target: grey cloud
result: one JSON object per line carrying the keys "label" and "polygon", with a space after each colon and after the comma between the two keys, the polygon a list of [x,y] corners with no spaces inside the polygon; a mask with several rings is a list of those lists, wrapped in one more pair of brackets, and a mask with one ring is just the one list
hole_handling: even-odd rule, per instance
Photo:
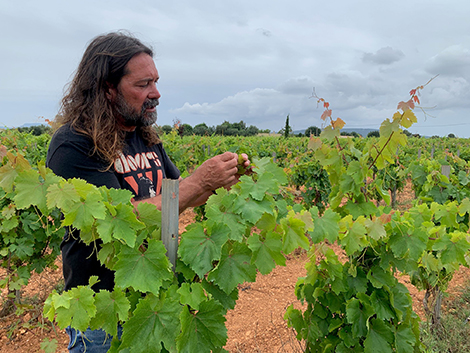
{"label": "grey cloud", "polygon": [[169,110],[171,114],[175,114],[187,121],[192,120],[197,116],[199,121],[210,121],[212,117],[217,117],[218,121],[228,120],[229,121],[236,121],[243,120],[248,124],[252,124],[262,128],[269,128],[272,130],[280,130],[287,114],[291,114],[292,118],[304,122],[304,116],[312,112],[316,108],[308,98],[308,94],[312,91],[309,84],[308,89],[303,95],[289,95],[276,89],[272,89],[256,88],[249,91],[240,92],[213,103],[193,104],[185,103],[181,108]]}
{"label": "grey cloud", "polygon": [[375,54],[371,53],[364,53],[362,60],[367,63],[371,63],[379,65],[389,65],[400,60],[406,55],[400,50],[393,49],[393,48],[388,46],[378,50]]}
{"label": "grey cloud", "polygon": [[422,105],[427,106],[432,106],[441,109],[470,108],[470,101],[468,98],[470,95],[470,82],[462,77],[443,76],[437,77],[426,89],[429,91],[422,95]]}
{"label": "grey cloud", "polygon": [[270,37],[272,36],[272,33],[270,31],[263,28],[258,28],[256,31],[262,34],[263,36]]}
{"label": "grey cloud", "polygon": [[296,78],[292,78],[288,80],[279,86],[278,89],[280,92],[286,94],[301,95],[305,96],[306,95],[311,94],[314,84],[313,80],[309,77],[300,77]]}
{"label": "grey cloud", "polygon": [[470,50],[460,45],[455,45],[448,48],[431,58],[426,64],[426,71],[434,75],[438,74],[443,75],[447,75],[455,77],[465,77],[467,80],[470,79]]}

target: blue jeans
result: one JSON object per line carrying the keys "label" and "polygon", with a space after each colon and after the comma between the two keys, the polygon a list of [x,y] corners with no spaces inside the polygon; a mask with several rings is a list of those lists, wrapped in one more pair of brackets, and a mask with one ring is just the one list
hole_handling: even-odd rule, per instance
{"label": "blue jeans", "polygon": [[[106,331],[100,329],[96,330],[92,330],[88,328],[86,331],[82,332],[70,327],[66,327],[66,331],[69,336],[70,341],[68,347],[69,352],[74,353],[106,353],[110,348],[113,337],[105,332]],[[122,327],[118,325],[118,338],[120,338],[122,334]]]}

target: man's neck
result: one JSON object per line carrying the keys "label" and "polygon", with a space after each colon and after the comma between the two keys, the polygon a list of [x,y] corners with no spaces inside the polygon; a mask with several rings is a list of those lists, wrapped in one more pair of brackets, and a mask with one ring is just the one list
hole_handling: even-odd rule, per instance
{"label": "man's neck", "polygon": [[127,132],[131,132],[135,131],[136,127],[137,126],[128,126],[123,123],[122,118],[117,118],[118,122],[118,125],[120,129]]}

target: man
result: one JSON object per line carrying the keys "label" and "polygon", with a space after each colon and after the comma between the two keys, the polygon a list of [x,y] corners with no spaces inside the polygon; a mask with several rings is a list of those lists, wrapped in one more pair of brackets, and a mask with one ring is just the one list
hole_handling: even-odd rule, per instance
{"label": "man", "polygon": [[[80,178],[97,186],[131,190],[135,196],[132,202],[136,205],[141,202],[149,202],[161,210],[161,184],[163,178],[179,179],[179,211],[203,204],[214,191],[221,187],[229,188],[238,181],[237,169],[238,157],[235,153],[227,152],[207,160],[188,177],[182,180],[179,171],[168,157],[152,125],[157,121],[156,107],[161,96],[157,88],[159,74],[154,63],[152,50],[130,35],[119,33],[111,33],[94,38],[88,46],[65,96],[56,123],[60,126],[52,138],[47,155],[47,164],[56,174],[66,178]],[[87,285],[91,276],[98,276],[99,282],[92,287],[96,292],[101,289],[114,290],[114,273],[100,264],[92,245],[88,246],[80,241],[78,232],[68,231],[61,245],[66,290],[81,285]],[[94,331],[86,330],[86,352],[93,352],[95,346],[104,351],[108,351],[110,339],[106,339],[104,331]],[[82,333],[69,329],[70,340],[69,351],[83,352],[85,343]],[[245,166],[249,165],[248,157],[244,154]]]}

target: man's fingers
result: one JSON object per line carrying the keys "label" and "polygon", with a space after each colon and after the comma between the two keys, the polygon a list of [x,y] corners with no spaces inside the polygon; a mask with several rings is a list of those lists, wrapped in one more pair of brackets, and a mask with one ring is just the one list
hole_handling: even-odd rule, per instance
{"label": "man's fingers", "polygon": [[236,161],[237,155],[234,153],[230,152],[226,152],[220,155],[220,159],[225,162],[229,161],[233,159],[235,159]]}

